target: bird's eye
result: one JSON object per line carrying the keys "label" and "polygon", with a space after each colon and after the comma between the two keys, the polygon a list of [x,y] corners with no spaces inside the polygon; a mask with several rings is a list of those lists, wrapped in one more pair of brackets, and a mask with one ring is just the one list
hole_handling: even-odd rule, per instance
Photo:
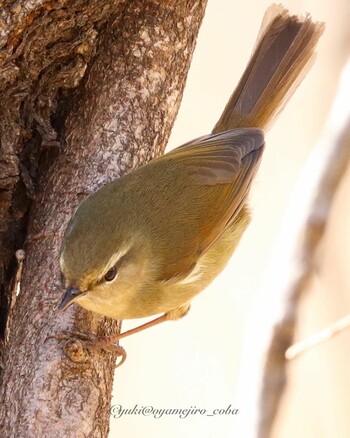
{"label": "bird's eye", "polygon": [[117,270],[116,266],[113,266],[113,267],[109,269],[107,273],[104,275],[104,279],[105,281],[110,282],[114,280],[117,274]]}

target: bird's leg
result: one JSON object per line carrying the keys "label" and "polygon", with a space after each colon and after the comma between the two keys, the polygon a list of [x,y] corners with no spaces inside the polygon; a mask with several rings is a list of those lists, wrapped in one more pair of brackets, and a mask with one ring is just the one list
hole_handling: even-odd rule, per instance
{"label": "bird's leg", "polygon": [[121,339],[139,332],[159,324],[165,321],[171,320],[175,320],[181,318],[187,314],[190,308],[190,304],[187,303],[182,306],[165,313],[163,315],[152,320],[135,328],[129,330],[123,333],[92,341],[85,344],[86,347],[90,349],[95,350],[103,349],[107,351],[113,350],[115,346],[114,344]]}
{"label": "bird's leg", "polygon": [[85,345],[88,348],[94,350],[104,349],[108,351],[109,350],[114,348],[114,344],[118,341],[123,338],[139,332],[168,320],[169,319],[168,314],[165,314],[152,320],[146,323],[134,328],[127,331],[119,334],[106,337],[102,339],[98,339],[91,342],[86,342]]}

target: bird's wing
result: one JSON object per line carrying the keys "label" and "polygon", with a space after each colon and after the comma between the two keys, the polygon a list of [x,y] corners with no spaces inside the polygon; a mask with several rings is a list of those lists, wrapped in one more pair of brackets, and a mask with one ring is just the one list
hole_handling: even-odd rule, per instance
{"label": "bird's wing", "polygon": [[[252,179],[258,167],[264,146],[264,136],[262,130],[255,128],[247,128],[227,131],[222,133],[205,136],[185,144],[165,155],[166,159],[173,161],[178,165],[189,170],[197,187],[196,192],[200,194],[203,200],[202,212],[192,212],[188,208],[188,215],[196,218],[199,227],[188,236],[188,233],[180,251],[174,250],[172,258],[164,270],[163,280],[180,279],[186,277],[194,268],[198,260],[220,236],[228,224],[232,222],[240,210],[248,193]],[[188,199],[189,206],[192,200]]]}
{"label": "bird's wing", "polygon": [[222,133],[208,135],[200,137],[177,148],[170,152],[166,156],[194,170],[198,183],[205,185],[213,185],[225,183],[235,183],[239,182],[239,177],[244,177],[248,172],[250,168],[256,164],[255,156],[260,157],[264,143],[264,136],[263,131],[257,128],[244,128],[226,131]]}

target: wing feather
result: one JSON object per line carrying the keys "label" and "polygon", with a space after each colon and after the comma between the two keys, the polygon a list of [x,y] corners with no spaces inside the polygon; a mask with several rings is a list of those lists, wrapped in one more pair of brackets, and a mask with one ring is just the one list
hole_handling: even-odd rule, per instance
{"label": "wing feather", "polygon": [[163,281],[178,281],[187,277],[194,270],[199,259],[221,235],[225,229],[234,219],[244,204],[247,195],[253,178],[257,170],[264,147],[264,136],[262,130],[255,128],[242,128],[201,137],[178,148],[165,155],[160,160],[168,159],[177,166],[186,168],[191,174],[197,186],[196,195],[200,194],[207,207],[206,211],[202,210],[200,214],[196,211],[192,212],[190,207],[195,201],[191,199],[187,200],[186,211],[191,218],[195,216],[198,223],[198,228],[193,230],[191,235],[186,235],[186,243],[181,252],[175,250],[174,246],[173,258],[164,269]]}
{"label": "wing feather", "polygon": [[237,129],[201,137],[178,148],[167,154],[168,157],[194,170],[200,184],[209,185],[233,183],[249,166],[243,165],[242,160],[250,154],[261,149],[264,143],[264,138],[263,133],[260,129],[254,128],[249,128],[245,129]]}

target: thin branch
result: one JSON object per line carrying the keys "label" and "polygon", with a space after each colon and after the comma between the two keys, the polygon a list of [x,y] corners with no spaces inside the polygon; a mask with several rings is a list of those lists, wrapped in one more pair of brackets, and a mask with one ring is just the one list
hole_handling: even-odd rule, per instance
{"label": "thin branch", "polygon": [[296,343],[287,349],[285,356],[287,360],[291,360],[308,351],[312,349],[322,343],[329,340],[335,336],[335,335],[339,334],[345,330],[350,328],[350,313],[344,317],[336,321],[324,329],[318,332],[304,340]]}

